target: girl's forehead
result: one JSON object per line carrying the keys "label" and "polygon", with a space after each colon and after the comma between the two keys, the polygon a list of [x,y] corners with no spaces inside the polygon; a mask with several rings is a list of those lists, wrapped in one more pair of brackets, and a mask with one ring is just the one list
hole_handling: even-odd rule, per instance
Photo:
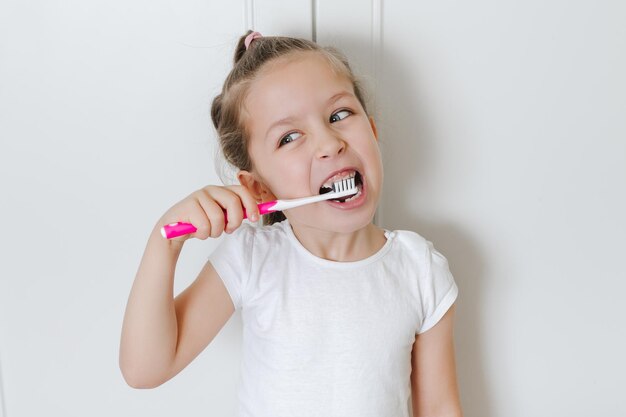
{"label": "girl's forehead", "polygon": [[279,62],[269,63],[269,67],[261,72],[250,85],[245,102],[247,108],[258,107],[271,112],[280,108],[289,108],[297,104],[312,103],[318,100],[323,100],[336,94],[341,90],[347,90],[353,93],[353,85],[348,77],[335,69],[326,58],[317,53],[302,53],[297,57],[289,57],[289,59],[279,59]]}
{"label": "girl's forehead", "polygon": [[265,87],[273,88],[277,85],[295,83],[302,87],[311,86],[313,82],[334,83],[350,83],[350,81],[345,73],[334,66],[327,57],[323,56],[321,52],[299,52],[297,53],[292,53],[284,57],[277,58],[265,64],[253,82],[252,85],[258,89]]}

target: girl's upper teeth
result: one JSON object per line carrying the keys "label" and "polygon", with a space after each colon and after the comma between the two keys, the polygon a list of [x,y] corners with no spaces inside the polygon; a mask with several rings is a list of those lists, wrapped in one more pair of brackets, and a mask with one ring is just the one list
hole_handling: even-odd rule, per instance
{"label": "girl's upper teeth", "polygon": [[353,170],[351,171],[345,171],[341,173],[335,175],[326,180],[322,187],[332,188],[334,183],[335,183],[344,179],[349,178],[355,177],[356,173],[357,172]]}

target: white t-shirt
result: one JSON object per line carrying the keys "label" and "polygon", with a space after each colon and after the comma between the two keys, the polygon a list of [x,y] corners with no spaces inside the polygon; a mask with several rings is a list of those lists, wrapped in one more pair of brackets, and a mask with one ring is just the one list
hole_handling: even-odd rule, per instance
{"label": "white t-shirt", "polygon": [[243,338],[241,372],[239,384],[239,417],[340,417],[409,417],[411,410],[411,350],[417,334],[427,331],[439,321],[456,299],[458,290],[444,257],[434,249],[432,244],[416,233],[408,231],[385,231],[386,243],[378,252],[363,260],[352,262],[335,262],[316,257],[301,245],[287,220],[270,226],[255,227],[245,223],[232,235],[226,236],[209,258],[225,285],[237,309],[241,309],[243,324]]}

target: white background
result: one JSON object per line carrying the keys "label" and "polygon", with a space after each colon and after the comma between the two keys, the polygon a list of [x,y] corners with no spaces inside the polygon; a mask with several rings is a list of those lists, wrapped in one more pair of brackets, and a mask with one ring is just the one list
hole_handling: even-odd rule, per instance
{"label": "white background", "polygon": [[[383,1],[153,1],[1,0],[0,5],[0,218],[2,222],[0,285],[0,417],[61,416],[228,416],[234,414],[241,341],[241,319],[237,313],[213,342],[188,368],[164,385],[152,390],[136,390],[125,385],[117,364],[120,331],[126,300],[148,236],[157,219],[172,205],[203,185],[219,182],[214,163],[215,138],[209,115],[210,104],[230,67],[236,39],[250,27],[269,35],[301,36],[343,49],[369,87],[371,111],[378,122],[386,167],[384,196],[377,219],[386,229],[413,229],[433,242],[448,259],[460,288],[456,332],[458,367],[463,405],[466,417],[593,416],[626,416],[626,325],[624,256],[626,199],[626,4],[619,1]],[[189,240],[179,261],[175,289],[177,293],[192,281],[217,242]]]}

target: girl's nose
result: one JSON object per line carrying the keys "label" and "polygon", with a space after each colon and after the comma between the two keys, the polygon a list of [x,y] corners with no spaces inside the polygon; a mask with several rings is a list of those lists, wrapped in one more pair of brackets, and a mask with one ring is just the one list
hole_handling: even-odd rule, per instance
{"label": "girl's nose", "polygon": [[320,135],[317,144],[317,157],[320,159],[324,159],[331,158],[334,156],[339,155],[345,151],[346,145],[345,141],[336,135],[335,132],[327,131]]}

